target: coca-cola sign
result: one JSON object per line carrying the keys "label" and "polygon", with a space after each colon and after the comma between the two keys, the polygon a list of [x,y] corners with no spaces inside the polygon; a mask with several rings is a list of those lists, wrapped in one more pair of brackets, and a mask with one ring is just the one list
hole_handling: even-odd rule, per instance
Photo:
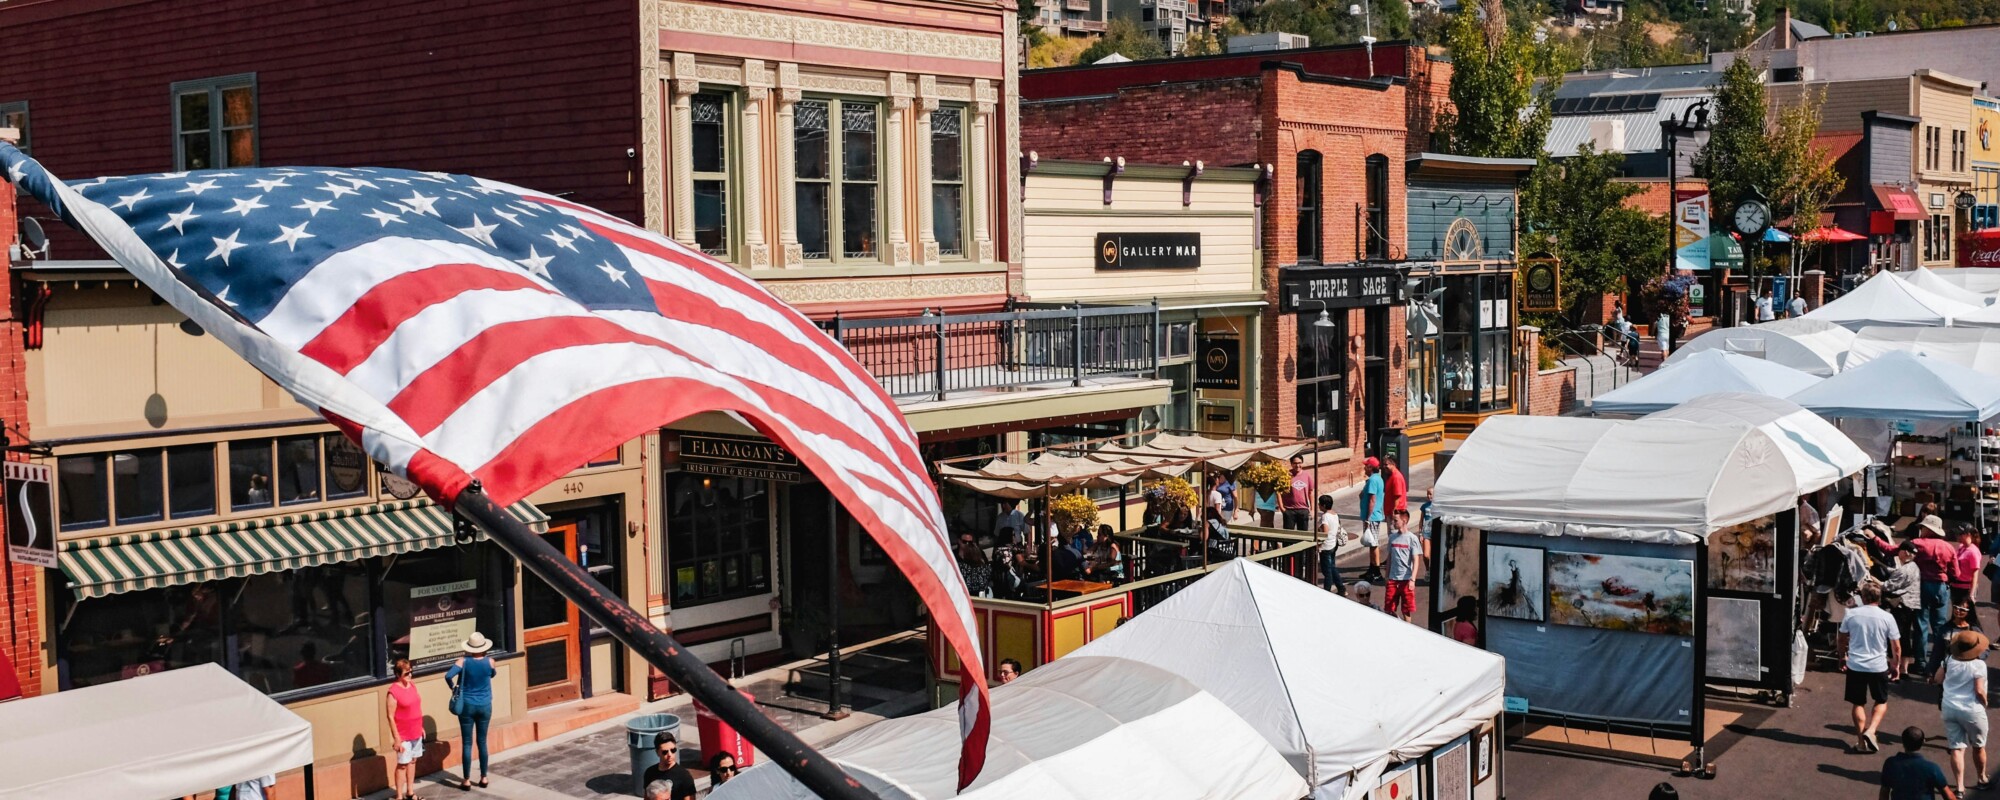
{"label": "coca-cola sign", "polygon": [[1969,249],[1964,251],[1965,266],[1974,267],[2000,267],[2000,249],[1993,249],[1977,250]]}
{"label": "coca-cola sign", "polygon": [[1977,267],[2000,268],[2000,229],[1989,229],[1962,235],[1959,240],[1959,250],[1958,267]]}

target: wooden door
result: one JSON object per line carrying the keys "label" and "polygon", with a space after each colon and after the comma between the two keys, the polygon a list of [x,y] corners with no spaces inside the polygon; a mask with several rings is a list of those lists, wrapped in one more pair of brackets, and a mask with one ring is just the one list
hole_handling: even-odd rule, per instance
{"label": "wooden door", "polygon": [[[581,698],[581,631],[578,609],[544,582],[530,574],[524,574],[522,580],[523,644],[528,704],[530,708]],[[552,524],[544,539],[574,562],[577,556],[577,526],[572,523]]]}

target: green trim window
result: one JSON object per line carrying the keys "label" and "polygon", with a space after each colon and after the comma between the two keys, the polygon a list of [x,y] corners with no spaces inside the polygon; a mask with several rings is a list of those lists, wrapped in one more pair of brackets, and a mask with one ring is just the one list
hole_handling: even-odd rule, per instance
{"label": "green trim window", "polygon": [[1454,413],[1476,413],[1510,408],[1513,365],[1511,341],[1513,276],[1489,274],[1446,277],[1442,319],[1442,385],[1446,411]]}
{"label": "green trim window", "polygon": [[1440,278],[1413,279],[1412,299],[1406,309],[1407,350],[1405,361],[1406,383],[1406,426],[1438,420],[1441,416],[1439,359],[1440,349],[1440,313],[1428,291],[1443,286]]}
{"label": "green trim window", "polygon": [[218,168],[256,166],[258,162],[256,80],[253,73],[172,84],[175,128],[175,169],[180,171]]}
{"label": "green trim window", "polygon": [[1329,314],[1330,326],[1317,326],[1322,311],[1317,309],[1295,315],[1297,331],[1295,406],[1299,435],[1313,438],[1325,444],[1344,445],[1348,436],[1348,418],[1344,385],[1348,366],[1347,347],[1347,315],[1342,308]]}
{"label": "green trim window", "polygon": [[696,243],[703,253],[726,260],[732,258],[734,237],[731,229],[729,157],[733,104],[730,95],[718,93],[697,93],[690,100],[692,124],[691,132],[692,152],[691,165]]}
{"label": "green trim window", "polygon": [[966,243],[967,196],[966,185],[968,148],[965,138],[965,108],[960,106],[945,106],[931,112],[931,201],[933,209],[933,231],[941,257],[962,258],[967,254]]}
{"label": "green trim window", "polygon": [[845,261],[871,261],[879,259],[880,143],[878,134],[881,116],[879,103],[831,98],[803,100],[795,106],[794,117],[795,197],[799,240],[806,260],[838,263]]}

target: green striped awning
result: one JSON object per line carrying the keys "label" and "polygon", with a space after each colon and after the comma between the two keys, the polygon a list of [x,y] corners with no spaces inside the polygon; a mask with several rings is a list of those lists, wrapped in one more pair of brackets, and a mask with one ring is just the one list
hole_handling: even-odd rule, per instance
{"label": "green striped awning", "polygon": [[[79,600],[133,591],[269,573],[443,547],[454,543],[454,526],[450,513],[429,500],[415,499],[242,521],[62,542],[59,562]],[[547,516],[525,500],[510,507],[509,513],[538,532],[546,531]]]}

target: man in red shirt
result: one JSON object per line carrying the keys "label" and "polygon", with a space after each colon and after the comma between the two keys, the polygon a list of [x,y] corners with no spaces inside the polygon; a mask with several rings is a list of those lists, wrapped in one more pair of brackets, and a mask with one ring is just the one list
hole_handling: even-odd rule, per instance
{"label": "man in red shirt", "polygon": [[1945,539],[1946,532],[1942,521],[1937,515],[1926,515],[1919,521],[1920,536],[1905,543],[1904,548],[1913,550],[1921,578],[1921,610],[1917,621],[1921,640],[1910,649],[1918,665],[1910,674],[1929,675],[1936,663],[1932,656],[1941,653],[1941,645],[1933,640],[1945,632],[1949,624],[1950,590],[1949,581],[1956,575],[1958,548]]}
{"label": "man in red shirt", "polygon": [[1316,489],[1316,481],[1313,473],[1308,471],[1301,456],[1293,455],[1289,461],[1291,477],[1289,487],[1280,496],[1284,527],[1288,530],[1305,532],[1311,529],[1311,517]]}
{"label": "man in red shirt", "polygon": [[1394,460],[1389,460],[1384,463],[1386,505],[1388,522],[1392,531],[1400,531],[1405,528],[1408,515],[1408,489],[1406,479],[1397,467]]}

